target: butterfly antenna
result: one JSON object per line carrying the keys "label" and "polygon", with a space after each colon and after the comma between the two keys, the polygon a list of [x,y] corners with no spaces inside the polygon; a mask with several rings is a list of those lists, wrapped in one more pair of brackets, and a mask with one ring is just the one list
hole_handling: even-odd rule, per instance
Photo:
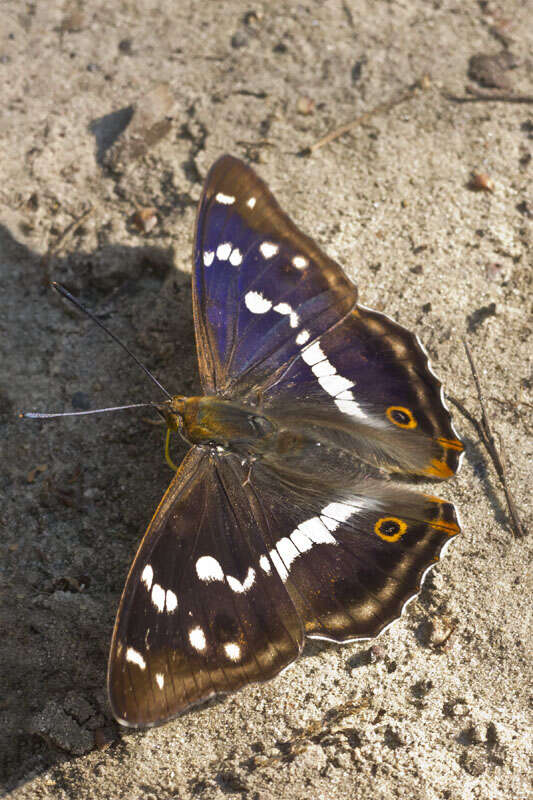
{"label": "butterfly antenna", "polygon": [[30,419],[49,419],[58,417],[87,415],[135,408],[148,407],[153,407],[154,403],[142,403],[140,404],[136,404],[114,407],[110,407],[91,410],[68,412],[51,413],[29,412],[23,412],[19,414],[19,418]]}
{"label": "butterfly antenna", "polygon": [[[95,323],[112,339],[130,356],[145,373],[159,388],[165,395],[167,399],[171,399],[171,395],[161,384],[157,379],[148,369],[128,348],[117,336],[113,333],[90,311],[84,306],[71,294],[61,285],[54,281],[50,284],[56,291],[68,300],[81,311],[85,314]],[[74,413],[94,413],[96,412],[71,412]],[[104,411],[113,409],[101,409]],[[126,406],[119,408],[128,408]]]}

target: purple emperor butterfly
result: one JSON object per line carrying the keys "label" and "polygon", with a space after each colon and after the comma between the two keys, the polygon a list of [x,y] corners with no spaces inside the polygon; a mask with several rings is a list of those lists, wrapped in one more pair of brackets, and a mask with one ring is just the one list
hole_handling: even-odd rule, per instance
{"label": "purple emperor butterfly", "polygon": [[416,493],[388,480],[389,472],[447,479],[458,470],[463,450],[443,401],[441,386],[417,337],[386,316],[357,304],[357,290],[340,267],[295,226],[254,171],[239,160],[225,155],[216,162],[207,176],[198,211],[194,248],[193,303],[203,397],[175,397],[159,406],[171,430],[178,430],[192,446],[152,519],[130,571],[117,616],[109,660],[108,687],[113,712],[121,723],[138,728],[158,724],[213,696],[272,678],[299,655],[307,637],[343,642],[375,636],[400,615],[404,606],[419,590],[424,574],[459,528],[454,506],[437,497]]}
{"label": "purple emperor butterfly", "polygon": [[386,628],[418,592],[424,576],[459,529],[454,505],[431,495],[417,493],[391,481],[390,472],[445,480],[458,471],[463,451],[443,399],[441,386],[417,337],[386,316],[357,304],[357,291],[342,269],[291,221],[253,170],[233,157],[223,156],[210,168],[199,204],[194,247],[193,303],[202,397],[174,396],[156,405],[171,431],[178,431],[192,445],[162,500],[141,543],[126,582],[116,620],[108,665],[108,690],[113,713],[122,724],[138,728],[156,725],[207,699],[277,675],[301,653],[306,637],[343,642],[373,637]]}

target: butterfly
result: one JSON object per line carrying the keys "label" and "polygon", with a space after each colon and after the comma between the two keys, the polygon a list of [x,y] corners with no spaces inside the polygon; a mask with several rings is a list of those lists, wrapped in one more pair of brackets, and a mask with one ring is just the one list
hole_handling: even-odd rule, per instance
{"label": "butterfly", "polygon": [[460,530],[454,505],[432,495],[417,493],[390,477],[410,475],[445,480],[458,471],[463,451],[426,353],[416,336],[383,314],[357,304],[357,290],[342,268],[296,227],[255,172],[238,159],[225,154],[210,168],[199,204],[194,245],[193,305],[202,397],[173,397],[157,406],[171,431],[179,431],[191,446],[154,515],[129,572],[116,618],[108,666],[108,692],[113,713],[121,724],[141,728],[159,724],[212,697],[273,678],[299,656],[307,638],[344,642],[374,637],[399,616],[446,545]]}

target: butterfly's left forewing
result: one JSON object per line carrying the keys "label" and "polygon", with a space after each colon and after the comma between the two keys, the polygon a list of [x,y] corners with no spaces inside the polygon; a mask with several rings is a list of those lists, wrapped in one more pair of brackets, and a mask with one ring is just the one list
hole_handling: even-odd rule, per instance
{"label": "butterfly's left forewing", "polygon": [[233,691],[251,682],[268,680],[299,655],[303,640],[301,621],[278,573],[261,569],[261,561],[268,557],[256,513],[243,488],[247,474],[238,457],[192,448],[161,503],[140,546],[126,582],[114,630],[108,669],[108,690],[114,714],[125,726],[142,727],[160,724],[188,708],[215,695]]}
{"label": "butterfly's left forewing", "polygon": [[297,355],[303,343],[337,324],[356,305],[356,289],[340,267],[321,250],[312,239],[303,234],[282,210],[263,181],[240,160],[224,155],[212,167],[206,180],[197,216],[194,252],[193,299],[200,372],[204,391],[231,397],[235,391],[242,394],[246,386],[256,386]]}

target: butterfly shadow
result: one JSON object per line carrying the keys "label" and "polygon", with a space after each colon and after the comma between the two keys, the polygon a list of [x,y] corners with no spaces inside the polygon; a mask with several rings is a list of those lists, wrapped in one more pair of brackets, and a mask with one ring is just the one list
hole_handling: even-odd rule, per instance
{"label": "butterfly shadow", "polygon": [[[114,728],[105,694],[105,671],[113,621],[128,568],[142,533],[172,476],[163,458],[164,427],[158,424],[157,415],[141,410],[43,422],[18,419],[18,411],[68,411],[159,399],[160,392],[98,328],[49,288],[50,278],[64,284],[124,341],[170,391],[198,391],[189,275],[175,269],[172,250],[155,245],[105,246],[94,251],[44,257],[24,245],[6,226],[0,225],[0,250],[7,275],[3,300],[8,338],[0,397],[0,421],[5,469],[2,480],[7,556],[4,562],[3,644],[0,650],[3,677],[4,721],[0,735],[1,771],[9,787],[69,757],[81,755]],[[188,448],[176,440],[172,457],[179,462]]]}

